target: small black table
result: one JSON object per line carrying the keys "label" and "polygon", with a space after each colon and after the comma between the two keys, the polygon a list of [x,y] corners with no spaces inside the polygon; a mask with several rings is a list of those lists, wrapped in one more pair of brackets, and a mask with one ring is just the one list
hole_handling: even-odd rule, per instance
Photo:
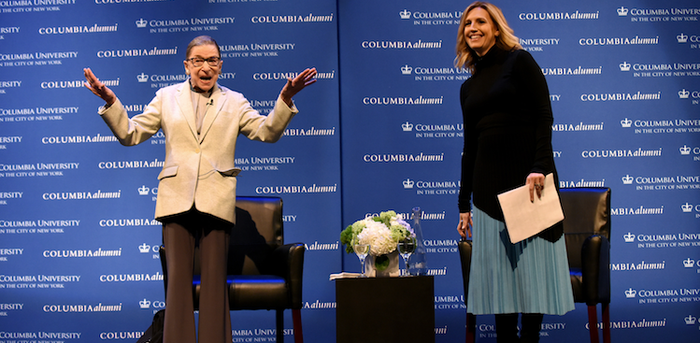
{"label": "small black table", "polygon": [[433,276],[413,276],[411,277],[393,277],[342,279],[335,280],[336,286],[336,329],[337,343],[388,343],[392,342],[403,343],[435,343],[434,280]]}

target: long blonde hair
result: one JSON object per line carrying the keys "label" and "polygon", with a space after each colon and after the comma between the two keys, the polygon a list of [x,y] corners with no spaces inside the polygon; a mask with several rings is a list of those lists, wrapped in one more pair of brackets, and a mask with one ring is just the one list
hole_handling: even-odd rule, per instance
{"label": "long blonde hair", "polygon": [[464,34],[464,30],[466,26],[466,19],[469,12],[476,8],[482,8],[488,12],[497,30],[500,34],[496,37],[496,41],[495,45],[504,50],[511,51],[523,48],[519,43],[519,38],[514,35],[514,31],[508,24],[501,10],[496,6],[486,2],[476,1],[467,7],[461,16],[457,39],[456,52],[456,56],[454,62],[455,67],[460,68],[465,68],[473,73],[476,59],[476,52],[469,47]]}

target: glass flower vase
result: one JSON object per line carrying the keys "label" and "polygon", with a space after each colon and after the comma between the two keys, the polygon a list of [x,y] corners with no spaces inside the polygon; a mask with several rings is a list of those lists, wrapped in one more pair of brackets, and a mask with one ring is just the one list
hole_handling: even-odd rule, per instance
{"label": "glass flower vase", "polygon": [[399,255],[397,249],[391,253],[379,256],[374,256],[370,254],[367,258],[365,267],[366,271],[365,275],[369,277],[397,277],[400,275],[399,262]]}

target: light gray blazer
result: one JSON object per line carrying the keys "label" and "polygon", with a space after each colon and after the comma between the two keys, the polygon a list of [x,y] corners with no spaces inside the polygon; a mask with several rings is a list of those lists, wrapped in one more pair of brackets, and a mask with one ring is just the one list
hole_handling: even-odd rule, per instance
{"label": "light gray blazer", "polygon": [[290,109],[279,97],[272,112],[265,117],[254,110],[242,94],[218,85],[210,98],[213,102],[208,108],[201,129],[201,134],[197,134],[194,111],[188,81],[178,84],[160,89],[144,111],[130,119],[122,104],[119,100],[107,108],[100,108],[99,113],[122,145],[129,146],[144,142],[160,129],[164,132],[166,154],[163,168],[160,173],[155,215],[157,219],[188,211],[194,206],[200,211],[231,222],[235,222],[235,203],[236,177],[240,171],[234,163],[237,135],[242,134],[250,139],[266,142],[275,142],[280,138],[292,118],[298,111],[294,105]]}

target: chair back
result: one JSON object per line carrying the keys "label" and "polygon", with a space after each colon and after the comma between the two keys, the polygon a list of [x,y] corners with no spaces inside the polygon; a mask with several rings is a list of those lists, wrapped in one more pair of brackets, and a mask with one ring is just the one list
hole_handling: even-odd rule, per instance
{"label": "chair back", "polygon": [[564,231],[566,242],[568,258],[570,268],[578,269],[582,269],[581,254],[581,248],[585,240],[592,235],[599,235],[605,237],[609,242],[611,225],[610,218],[610,200],[611,192],[610,188],[594,187],[583,187],[579,188],[560,188],[560,197],[565,218],[563,222]]}
{"label": "chair back", "polygon": [[273,268],[269,262],[273,251],[284,244],[283,237],[282,199],[278,197],[246,196],[236,196],[236,223],[231,232],[229,248],[228,275],[247,275],[270,274]]}

